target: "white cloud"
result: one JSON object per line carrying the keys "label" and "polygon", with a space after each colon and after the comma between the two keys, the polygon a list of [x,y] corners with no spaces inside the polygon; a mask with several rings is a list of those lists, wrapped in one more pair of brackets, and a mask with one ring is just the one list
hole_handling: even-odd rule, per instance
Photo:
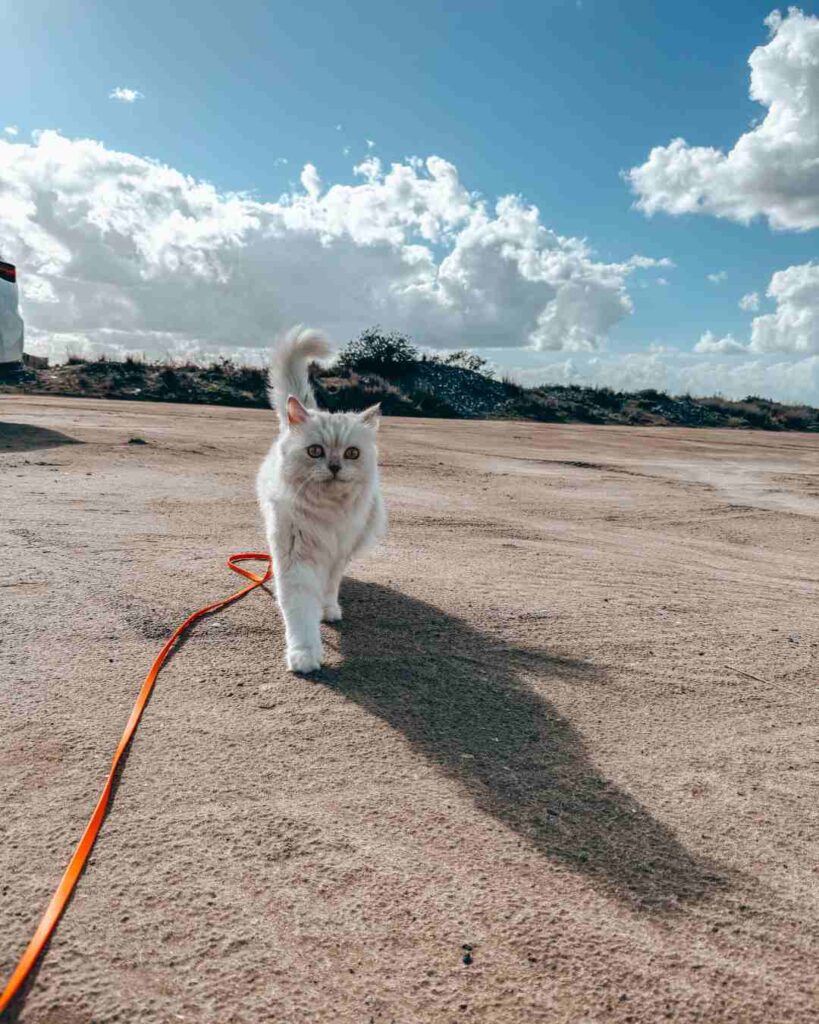
{"label": "white cloud", "polygon": [[316,168],[313,164],[309,163],[304,166],[300,176],[300,181],[303,187],[312,200],[317,200],[321,192],[322,184],[320,177]]}
{"label": "white cloud", "polygon": [[[773,274],[766,295],[777,303],[774,312],[754,317],[751,326],[750,340],[746,343],[738,341],[729,334],[719,339],[710,331],[705,332],[693,349],[698,353],[745,354],[765,355],[778,353],[796,356],[811,356],[819,354],[819,264],[811,262],[792,266]],[[740,300],[740,307],[745,310],[757,310],[759,306],[759,294],[753,291]],[[819,400],[819,395],[814,395],[814,401]]]}
{"label": "white cloud", "polygon": [[720,394],[730,398],[741,398],[753,394],[788,402],[816,404],[819,396],[819,355],[790,360],[768,356],[740,359],[732,355],[728,362],[718,355],[710,357],[698,354],[656,351],[652,353],[643,352],[563,355],[539,366],[515,365],[511,371],[514,378],[524,384],[550,383],[607,386],[621,390],[655,389],[678,395],[687,393],[697,396]]}
{"label": "white cloud", "polygon": [[724,282],[727,278],[727,272],[723,270],[718,272],[712,273],[707,274],[707,278],[709,282],[716,284]]}
{"label": "white cloud", "polygon": [[138,100],[144,98],[144,94],[138,90],[117,86],[109,94],[109,99],[116,100],[128,104],[132,104]]}
{"label": "white cloud", "polygon": [[647,161],[625,175],[637,197],[637,206],[649,215],[662,210],[671,214],[704,213],[746,223],[757,217],[767,218],[773,229],[807,230],[819,226],[819,19],[792,7],[784,18],[776,11],[765,21],[771,33],[768,43],[754,49],[750,56],[750,97],[768,109],[763,119],[738,139],[729,153],[709,146],[692,146],[680,138],[651,150]]}
{"label": "white cloud", "polygon": [[6,125],[3,130],[6,135],[13,138],[18,136],[19,132],[18,126],[14,125]]}
{"label": "white cloud", "polygon": [[752,323],[750,350],[762,353],[780,352],[800,354],[810,354],[819,353],[819,264],[811,263],[792,266],[773,274],[767,292],[768,296],[776,301],[776,309],[773,313],[755,317]]}
{"label": "white cloud", "polygon": [[660,267],[665,268],[672,268],[676,266],[670,258],[666,257],[658,259],[636,255],[631,257],[628,261],[629,266],[635,269],[647,269]]}
{"label": "white cloud", "polygon": [[276,157],[273,162],[274,167],[280,167],[288,165],[288,159],[284,157]]}
{"label": "white cloud", "polygon": [[370,139],[366,139],[365,141],[368,149],[373,149],[376,145],[375,141]]}
{"label": "white cloud", "polygon": [[736,340],[731,334],[718,339],[711,331],[706,331],[701,337],[694,347],[694,353],[716,353],[726,355],[748,353],[748,346]]}
{"label": "white cloud", "polygon": [[666,278],[662,277],[658,277],[656,280],[657,285],[662,286],[668,286],[669,282]]}
{"label": "white cloud", "polygon": [[434,156],[419,164],[397,163],[386,170],[372,157],[358,167],[365,180],[351,185],[324,185],[312,163],[302,169],[301,187],[272,202],[224,192],[157,162],[107,148],[97,141],[67,139],[54,132],[41,132],[31,144],[0,140],[0,253],[18,263],[28,334],[42,349],[84,345],[96,350],[166,352],[195,356],[222,351],[246,352],[267,345],[279,329],[301,319],[325,328],[341,342],[373,322],[412,333],[420,344],[451,349],[465,346],[590,351],[602,346],[609,331],[632,311],[626,284],[629,274],[671,262],[636,256],[619,263],[598,262],[584,240],[560,236],[543,225],[537,209],[509,195],[491,205],[465,189],[453,164]]}
{"label": "white cloud", "polygon": [[335,125],[335,130],[339,132],[343,130],[343,124],[339,123]]}
{"label": "white cloud", "polygon": [[354,166],[353,171],[355,175],[363,177],[370,183],[376,183],[383,175],[382,163],[378,157],[368,157],[358,165]]}

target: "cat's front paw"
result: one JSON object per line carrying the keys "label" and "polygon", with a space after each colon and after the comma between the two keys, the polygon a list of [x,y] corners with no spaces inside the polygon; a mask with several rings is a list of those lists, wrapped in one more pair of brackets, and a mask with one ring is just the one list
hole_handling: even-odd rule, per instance
{"label": "cat's front paw", "polygon": [[289,671],[302,674],[314,672],[320,669],[322,661],[322,654],[321,649],[293,648],[287,652],[286,660]]}
{"label": "cat's front paw", "polygon": [[325,622],[329,623],[341,621],[343,616],[340,604],[337,602],[329,602],[324,606],[322,619]]}

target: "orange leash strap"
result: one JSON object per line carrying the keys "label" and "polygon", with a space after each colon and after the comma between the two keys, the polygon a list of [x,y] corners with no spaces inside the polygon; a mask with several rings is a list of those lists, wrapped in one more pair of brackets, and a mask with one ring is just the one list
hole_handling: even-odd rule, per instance
{"label": "orange leash strap", "polygon": [[[92,849],[105,816],[111,793],[116,770],[135,732],[153,689],[156,679],[177,639],[199,618],[221,609],[242,598],[272,577],[271,555],[263,553],[240,553],[230,556],[227,563],[230,569],[250,580],[250,584],[227,597],[206,606],[193,613],[174,631],[155,659],[145,679],[115,752],[109,772],[94,812],[51,900],[35,932],[0,997],[0,1014],[5,1010],[32,970],[62,915]],[[245,561],[259,561],[268,563],[263,577],[242,567],[236,563]]]}

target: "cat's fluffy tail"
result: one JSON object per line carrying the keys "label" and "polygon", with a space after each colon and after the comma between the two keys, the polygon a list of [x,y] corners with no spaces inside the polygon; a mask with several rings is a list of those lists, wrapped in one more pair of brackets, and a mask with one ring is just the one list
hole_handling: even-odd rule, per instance
{"label": "cat's fluffy tail", "polygon": [[286,426],[287,421],[286,404],[288,396],[293,395],[307,408],[316,408],[316,403],[310,383],[307,370],[310,360],[329,356],[332,350],[327,338],[319,331],[298,325],[289,331],[277,344],[274,350],[268,372],[268,394],[271,405],[277,411],[282,427]]}

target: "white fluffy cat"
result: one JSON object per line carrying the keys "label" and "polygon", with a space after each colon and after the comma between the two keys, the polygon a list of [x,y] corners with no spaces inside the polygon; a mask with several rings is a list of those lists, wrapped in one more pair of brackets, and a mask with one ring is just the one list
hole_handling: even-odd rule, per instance
{"label": "white fluffy cat", "polygon": [[322,333],[298,327],[290,331],[275,348],[269,372],[269,396],[280,422],[280,433],[257,474],[257,492],[265,523],[272,557],[277,598],[285,624],[288,670],[307,673],[318,669],[322,662],[320,621],[339,621],[343,615],[338,600],[340,582],[348,562],[386,533],[386,517],[379,486],[376,437],[380,416],[379,404],[358,413],[332,413],[318,410],[306,372],[310,360],[330,355],[330,348]]}

